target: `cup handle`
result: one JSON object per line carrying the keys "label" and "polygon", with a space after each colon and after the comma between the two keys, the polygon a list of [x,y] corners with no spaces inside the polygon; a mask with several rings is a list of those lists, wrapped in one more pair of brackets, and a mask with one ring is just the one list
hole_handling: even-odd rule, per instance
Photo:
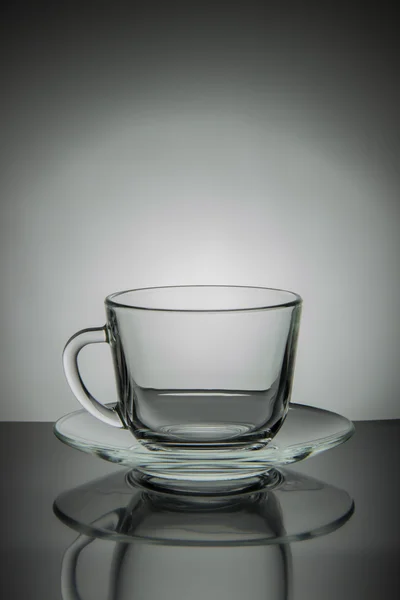
{"label": "cup handle", "polygon": [[106,326],[97,328],[90,328],[82,330],[73,335],[68,341],[63,352],[63,366],[66,378],[71,389],[77,399],[86,410],[95,417],[107,424],[117,428],[124,428],[125,426],[119,415],[115,409],[106,407],[95,399],[86,388],[80,375],[77,361],[79,353],[84,346],[94,343],[109,342],[108,338]]}

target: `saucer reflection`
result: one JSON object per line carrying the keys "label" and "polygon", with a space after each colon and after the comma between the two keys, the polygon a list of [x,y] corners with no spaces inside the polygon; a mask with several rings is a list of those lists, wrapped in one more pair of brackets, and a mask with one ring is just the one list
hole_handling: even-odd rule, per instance
{"label": "saucer reflection", "polygon": [[63,559],[61,583],[63,600],[83,600],[93,597],[110,600],[147,599],[161,597],[165,600],[187,598],[194,600],[213,598],[234,600],[248,596],[276,600],[292,598],[292,562],[289,542],[325,534],[343,525],[353,513],[353,502],[344,491],[311,478],[281,469],[280,483],[257,493],[226,497],[185,497],[151,492],[133,484],[127,473],[120,472],[86,484],[63,494],[56,499],[54,509],[60,520],[81,533],[66,551]]}

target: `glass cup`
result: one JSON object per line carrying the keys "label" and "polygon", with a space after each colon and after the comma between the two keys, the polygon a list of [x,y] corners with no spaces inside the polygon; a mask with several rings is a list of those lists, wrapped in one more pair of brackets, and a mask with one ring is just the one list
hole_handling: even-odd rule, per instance
{"label": "glass cup", "polygon": [[[131,290],[112,294],[105,299],[107,321],[105,326],[82,330],[69,339],[64,350],[63,359],[65,374],[72,391],[83,407],[100,420],[112,426],[129,429],[136,438],[151,450],[222,451],[232,449],[257,449],[266,445],[280,429],[287,414],[292,386],[302,300],[296,293],[270,288],[235,286],[172,286]],[[114,407],[106,406],[98,402],[85,387],[78,369],[77,358],[81,349],[89,343],[108,342],[112,353],[119,401]]]}

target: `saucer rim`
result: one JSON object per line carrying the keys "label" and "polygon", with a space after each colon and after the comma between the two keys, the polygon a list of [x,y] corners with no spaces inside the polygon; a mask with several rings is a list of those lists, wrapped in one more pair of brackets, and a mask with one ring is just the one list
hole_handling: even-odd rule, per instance
{"label": "saucer rim", "polygon": [[[288,444],[280,448],[274,444],[274,440],[279,441],[279,431],[276,435],[271,444],[264,448],[251,453],[251,458],[255,459],[258,464],[265,464],[265,467],[292,464],[306,459],[342,444],[349,440],[355,432],[355,425],[350,419],[336,412],[304,404],[290,403],[288,413],[293,410],[297,412],[315,412],[320,418],[329,415],[343,420],[343,427],[337,433],[292,444]],[[129,468],[127,463],[102,453],[104,451],[126,452],[132,448],[132,455],[141,456],[147,456],[152,460],[151,451],[138,446],[139,442],[132,436],[133,446],[116,447],[109,444],[101,446],[98,442],[88,441],[81,437],[77,441],[63,434],[59,429],[65,421],[81,415],[91,416],[84,408],[66,414],[53,424],[53,434],[63,443],[78,450],[98,457],[109,462]],[[237,451],[231,452],[232,461],[237,460],[243,464],[248,463],[243,454]],[[167,464],[169,460],[174,460],[172,455],[160,456],[158,452],[156,457]],[[282,460],[273,457],[274,451],[279,453]],[[94,425],[102,423],[92,417]],[[109,403],[104,406],[111,408],[116,403]],[[122,430],[115,430],[115,435],[120,434]],[[299,450],[299,455],[296,455],[295,449]],[[131,468],[138,466],[132,463]]]}

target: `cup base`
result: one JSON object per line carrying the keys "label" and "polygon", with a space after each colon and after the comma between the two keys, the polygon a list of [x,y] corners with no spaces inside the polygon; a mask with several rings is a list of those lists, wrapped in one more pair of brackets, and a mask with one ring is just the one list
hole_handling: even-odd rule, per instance
{"label": "cup base", "polygon": [[145,429],[131,430],[134,437],[150,451],[178,451],[183,453],[196,451],[201,452],[247,451],[260,450],[268,445],[276,433],[267,428],[261,431],[253,431],[250,426],[239,424],[218,424],[200,423],[198,424],[165,426],[156,432]]}

